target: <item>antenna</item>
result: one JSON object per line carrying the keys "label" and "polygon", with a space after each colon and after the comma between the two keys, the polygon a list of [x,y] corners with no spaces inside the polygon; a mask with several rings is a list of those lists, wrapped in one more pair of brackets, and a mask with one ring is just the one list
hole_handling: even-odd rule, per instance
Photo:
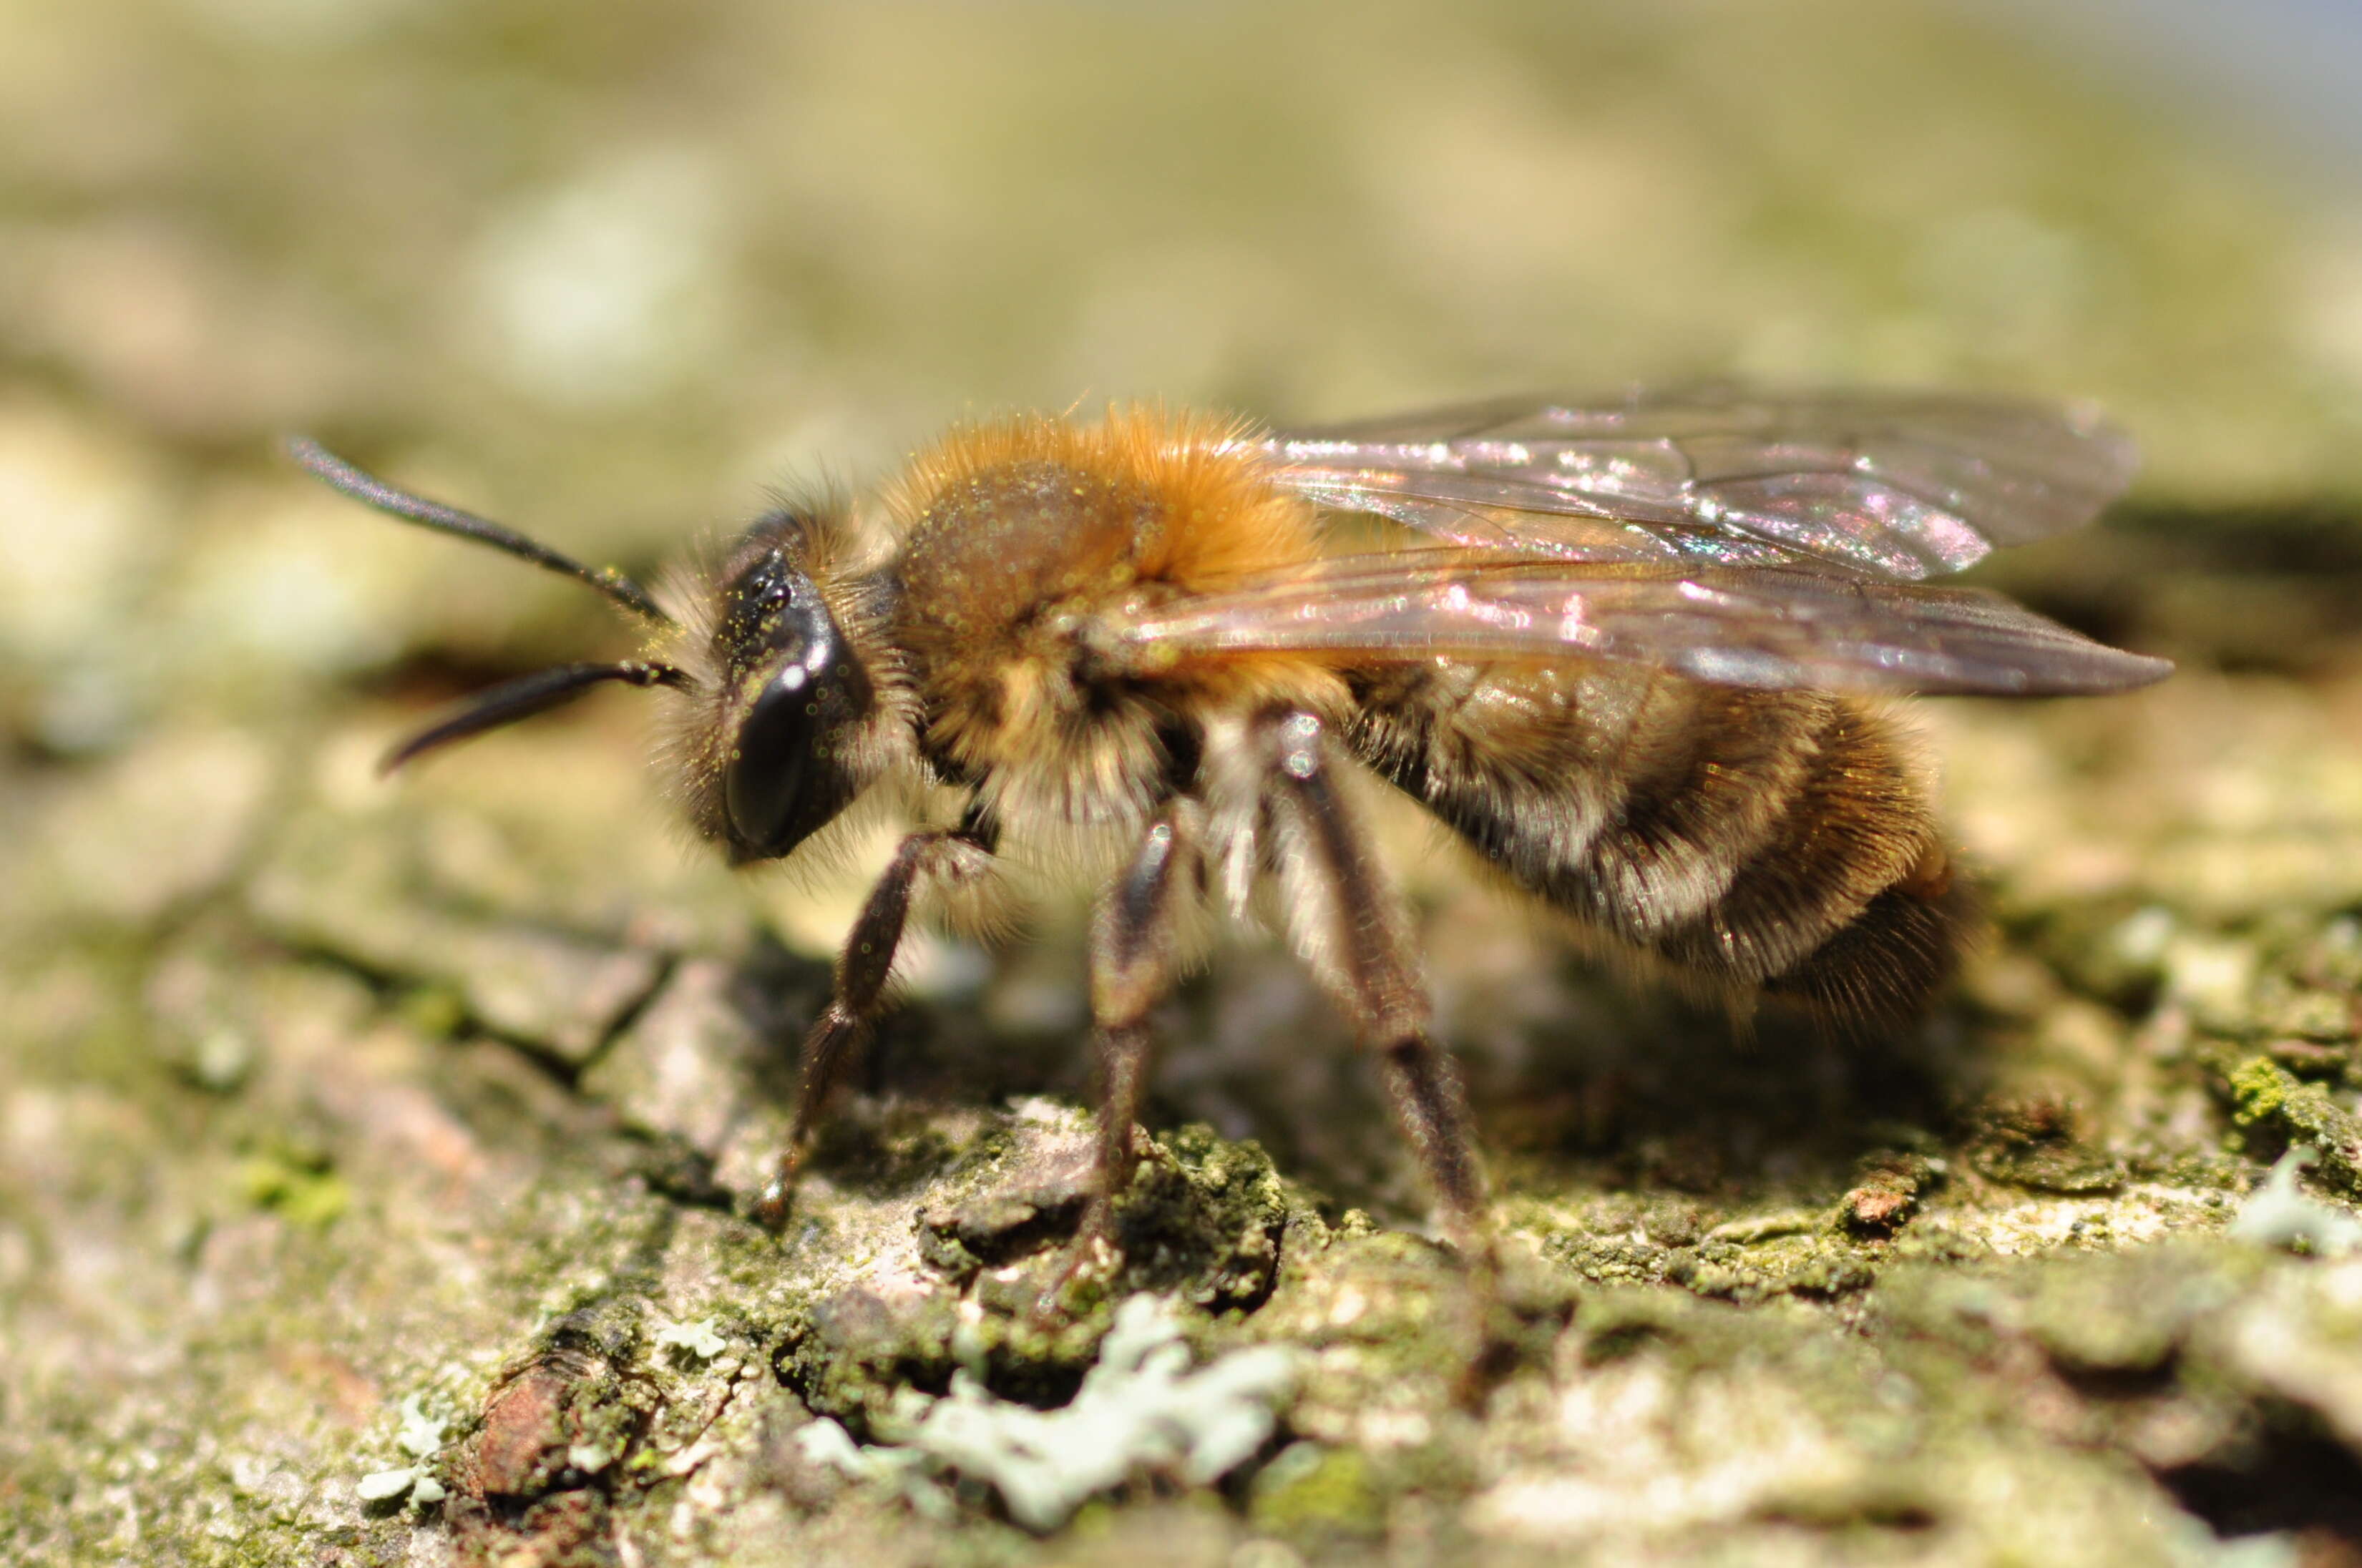
{"label": "antenna", "polygon": [[338,492],[403,521],[484,543],[509,554],[583,582],[638,616],[667,627],[678,624],[639,584],[612,567],[591,568],[497,522],[400,489],[339,458],[312,439],[301,436],[285,439],[283,448],[295,463]]}
{"label": "antenna", "polygon": [[687,690],[692,684],[685,672],[668,664],[629,661],[612,663],[577,663],[557,666],[514,678],[467,698],[447,716],[393,747],[381,761],[379,772],[386,774],[427,752],[538,714],[574,699],[594,685],[613,681],[642,687],[661,685]]}

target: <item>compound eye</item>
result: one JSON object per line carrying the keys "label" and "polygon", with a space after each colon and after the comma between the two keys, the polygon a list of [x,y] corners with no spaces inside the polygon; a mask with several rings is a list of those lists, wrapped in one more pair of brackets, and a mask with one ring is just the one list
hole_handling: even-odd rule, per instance
{"label": "compound eye", "polygon": [[780,854],[794,842],[786,835],[805,793],[805,781],[820,735],[819,702],[801,664],[789,664],[766,686],[748,711],[739,729],[725,776],[725,802],[733,831],[741,843],[758,855]]}
{"label": "compound eye", "polygon": [[835,751],[848,728],[858,723],[871,705],[871,685],[818,594],[799,573],[783,583],[770,582],[761,614],[757,666],[769,672],[737,727],[724,775],[724,803],[738,858],[757,859],[784,855],[843,808],[850,791],[846,773]]}

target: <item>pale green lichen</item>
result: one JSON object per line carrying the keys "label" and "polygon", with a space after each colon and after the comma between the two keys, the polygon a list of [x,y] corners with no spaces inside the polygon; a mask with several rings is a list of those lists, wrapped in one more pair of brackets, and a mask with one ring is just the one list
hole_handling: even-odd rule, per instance
{"label": "pale green lichen", "polygon": [[668,1325],[657,1331],[653,1342],[657,1348],[678,1347],[701,1361],[711,1361],[719,1356],[726,1347],[726,1343],[715,1330],[715,1320],[710,1316],[690,1323]]}
{"label": "pale green lichen", "polygon": [[2234,1237],[2263,1245],[2325,1256],[2342,1256],[2362,1247],[2362,1220],[2304,1196],[2299,1185],[2300,1172],[2318,1163],[2320,1152],[2310,1145],[2292,1146],[2274,1165],[2263,1183],[2241,1206],[2227,1233]]}
{"label": "pale green lichen", "polygon": [[795,1433],[794,1443],[803,1458],[813,1464],[824,1466],[855,1480],[873,1484],[900,1494],[920,1516],[935,1523],[947,1523],[957,1517],[957,1507],[948,1493],[933,1479],[933,1457],[921,1449],[857,1444],[838,1421],[823,1417],[809,1423]]}
{"label": "pale green lichen", "polygon": [[1283,1347],[1263,1346],[1233,1352],[1193,1371],[1180,1325],[1164,1301],[1142,1293],[1122,1303],[1094,1365],[1070,1405],[1048,1412],[994,1398],[966,1370],[954,1374],[949,1395],[936,1399],[907,1391],[897,1413],[903,1441],[892,1445],[859,1447],[832,1420],[815,1421],[798,1440],[806,1456],[859,1478],[890,1483],[915,1497],[912,1482],[921,1470],[937,1468],[992,1485],[1015,1521],[1043,1532],[1062,1525],[1084,1501],[1144,1472],[1169,1474],[1192,1486],[1210,1485],[1243,1462],[1269,1437],[1275,1424],[1275,1407],[1295,1380],[1297,1356]]}
{"label": "pale green lichen", "polygon": [[396,1439],[398,1445],[415,1458],[425,1459],[442,1446],[444,1431],[448,1423],[447,1420],[429,1416],[424,1411],[422,1396],[414,1393],[405,1398],[401,1408],[402,1421]]}
{"label": "pale green lichen", "polygon": [[354,1494],[363,1503],[387,1502],[405,1496],[416,1507],[430,1507],[445,1500],[448,1492],[423,1464],[443,1446],[447,1420],[426,1415],[420,1394],[414,1393],[405,1397],[401,1407],[401,1424],[395,1438],[397,1445],[419,1463],[370,1473],[355,1484]]}

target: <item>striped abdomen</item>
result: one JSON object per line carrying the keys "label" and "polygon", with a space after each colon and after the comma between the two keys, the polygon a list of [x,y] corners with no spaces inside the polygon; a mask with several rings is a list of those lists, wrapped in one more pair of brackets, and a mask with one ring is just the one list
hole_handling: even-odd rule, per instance
{"label": "striped abdomen", "polygon": [[1713,687],[1628,667],[1432,665],[1364,674],[1356,680],[1362,709],[1352,738],[1361,758],[1444,820],[1509,877],[1599,933],[1727,992],[1760,991],[1789,996],[1832,1016],[1859,1019],[1906,1014],[1950,973],[1973,919],[1934,820],[1927,787],[1898,729],[1861,702],[1825,693]]}

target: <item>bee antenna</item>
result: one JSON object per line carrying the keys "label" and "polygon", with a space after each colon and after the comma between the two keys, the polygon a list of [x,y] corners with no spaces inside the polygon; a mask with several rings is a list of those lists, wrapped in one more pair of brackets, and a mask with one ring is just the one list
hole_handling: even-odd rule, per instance
{"label": "bee antenna", "polygon": [[491,545],[502,552],[585,583],[637,615],[668,627],[678,624],[638,583],[612,567],[590,567],[517,532],[486,519],[400,489],[339,458],[308,437],[295,436],[285,439],[282,448],[296,464],[342,494],[402,520]]}
{"label": "bee antenna", "polygon": [[440,719],[392,748],[380,762],[379,773],[387,774],[427,752],[559,707],[598,685],[614,681],[643,687],[663,685],[686,690],[693,684],[686,672],[669,664],[630,661],[609,663],[577,663],[557,666],[517,677],[475,695]]}

